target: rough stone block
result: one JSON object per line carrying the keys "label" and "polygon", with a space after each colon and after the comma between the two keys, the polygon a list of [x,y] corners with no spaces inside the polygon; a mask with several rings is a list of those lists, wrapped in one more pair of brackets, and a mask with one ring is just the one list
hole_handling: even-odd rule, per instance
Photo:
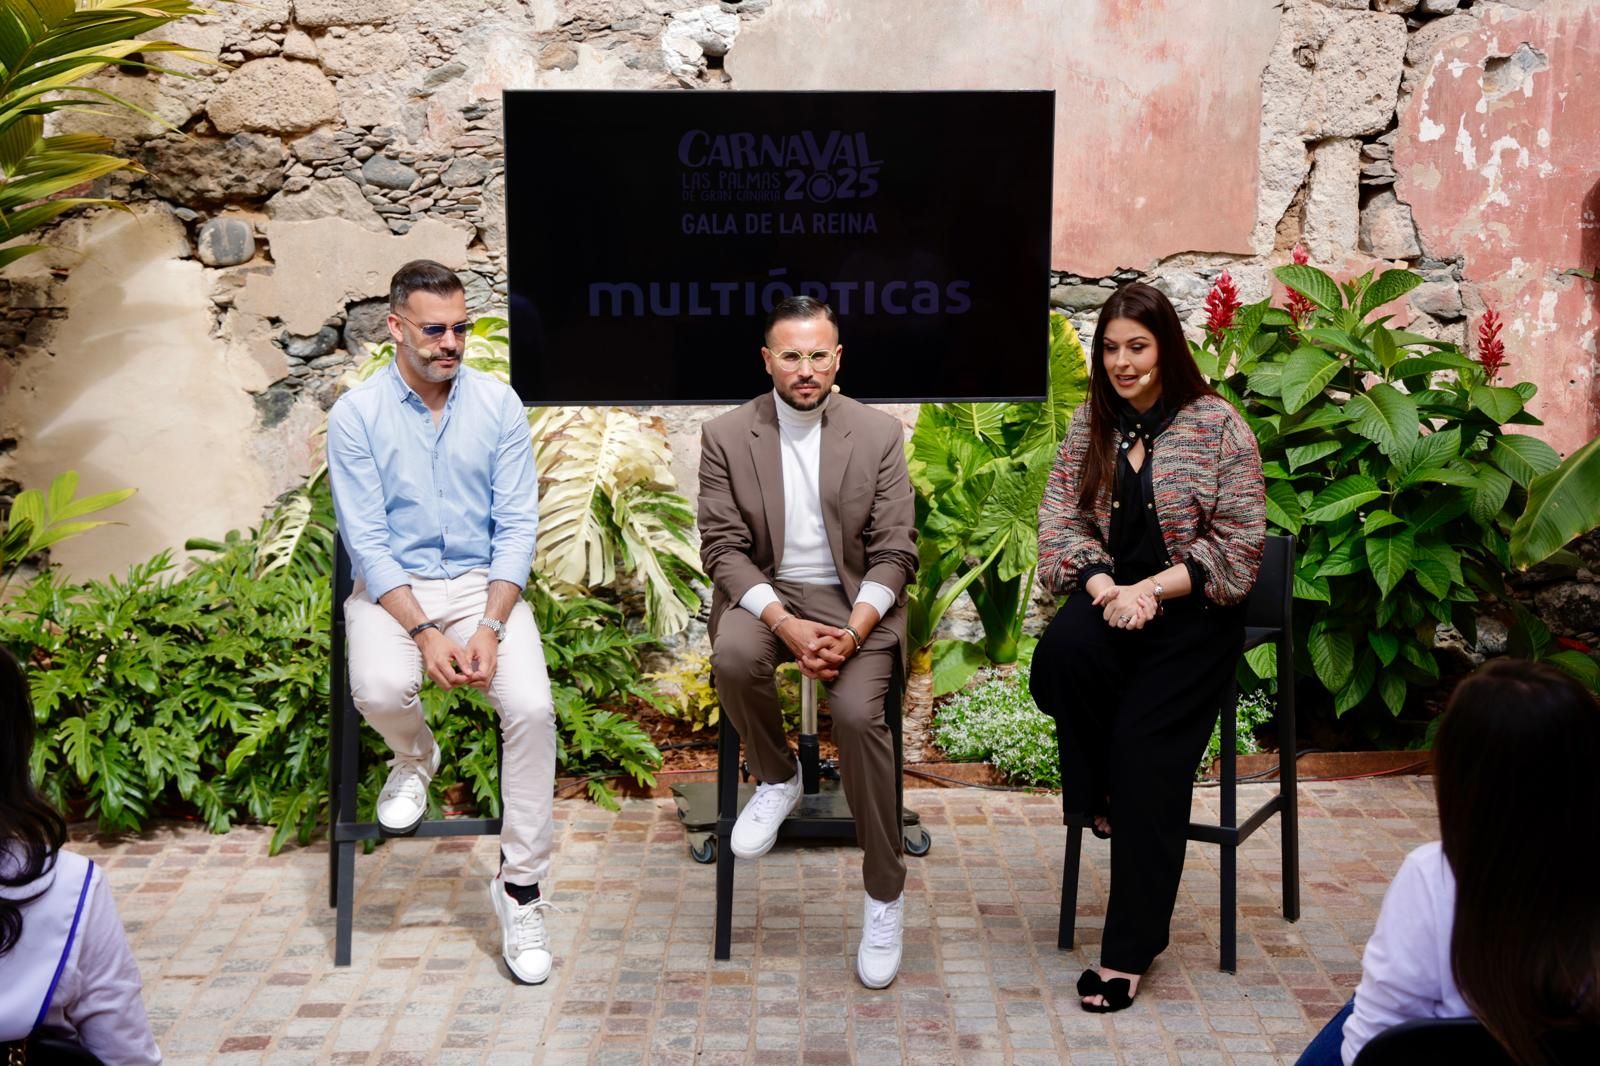
{"label": "rough stone block", "polygon": [[289,357],[305,360],[313,360],[329,354],[338,346],[340,339],[340,332],[330,326],[324,326],[314,334],[307,336],[285,335],[285,349]]}
{"label": "rough stone block", "polygon": [[1421,0],[1420,13],[1434,16],[1449,15],[1455,13],[1459,6],[1460,0]]}
{"label": "rough stone block", "polygon": [[198,256],[202,262],[211,267],[224,267],[242,264],[254,257],[256,245],[253,227],[245,220],[224,217],[212,219],[201,227],[197,240]]}
{"label": "rough stone block", "polygon": [[282,53],[286,58],[314,62],[318,57],[318,51],[314,40],[303,30],[296,28],[289,31],[283,44]]}
{"label": "rough stone block", "polygon": [[497,175],[483,186],[479,224],[479,238],[490,253],[502,254],[506,249],[505,231],[505,180],[503,175]]}
{"label": "rough stone block", "polygon": [[330,218],[341,218],[373,231],[387,231],[381,218],[364,196],[356,183],[344,177],[334,177],[312,183],[302,191],[291,192],[286,190],[273,197],[265,206],[268,216],[275,221],[313,221]]}
{"label": "rough stone block", "polygon": [[1451,282],[1428,282],[1417,287],[1410,295],[1410,303],[1417,310],[1442,321],[1455,321],[1465,316],[1459,286]]}
{"label": "rough stone block", "polygon": [[223,133],[251,130],[290,133],[312,129],[332,121],[338,114],[338,95],[325,74],[315,65],[275,57],[251,61],[236,69],[208,103],[207,112],[214,126]]}
{"label": "rough stone block", "polygon": [[364,35],[352,34],[342,38],[324,37],[319,46],[319,59],[323,69],[332,76],[341,77],[371,73],[391,68],[405,61],[404,46],[395,34],[369,34]]}
{"label": "rough stone block", "polygon": [[718,56],[727,54],[738,34],[740,25],[738,16],[722,10],[718,5],[709,4],[692,10],[675,12],[662,35],[662,51],[668,68],[675,76],[692,78],[697,75],[706,55]]}
{"label": "rough stone block", "polygon": [[174,136],[147,143],[140,157],[149,175],[149,189],[160,198],[186,204],[206,204],[265,199],[283,185],[282,167],[288,157],[279,139],[255,133],[240,133],[224,140],[193,135],[185,137]]}
{"label": "rough stone block", "polygon": [[411,0],[295,0],[295,21],[300,27],[315,28],[385,23],[402,15],[412,6]]}
{"label": "rough stone block", "polygon": [[1359,228],[1359,208],[1360,142],[1351,138],[1336,138],[1321,143],[1314,149],[1305,205],[1304,241],[1313,261],[1330,262],[1339,260],[1356,246]]}
{"label": "rough stone block", "polygon": [[1361,250],[1381,259],[1411,259],[1422,255],[1410,207],[1399,202],[1393,191],[1387,189],[1374,195],[1360,214],[1360,232],[1359,245]]}
{"label": "rough stone block", "polygon": [[579,63],[579,54],[576,47],[571,42],[563,40],[551,43],[543,47],[538,54],[538,63],[541,68],[568,71],[575,69]]}
{"label": "rough stone block", "polygon": [[411,188],[418,178],[417,172],[409,166],[382,155],[374,155],[365,162],[360,170],[366,183],[380,188],[404,191]]}
{"label": "rough stone block", "polygon": [[1373,5],[1374,10],[1385,13],[1398,14],[1408,14],[1416,10],[1421,0],[1373,0]]}
{"label": "rough stone block", "polygon": [[441,176],[441,181],[444,186],[454,188],[481,184],[492,171],[492,163],[478,156],[463,156],[454,159]]}
{"label": "rough stone block", "polygon": [[327,129],[320,129],[290,142],[290,149],[297,159],[306,164],[320,164],[342,159],[347,153],[346,149],[339,143],[335,135]]}
{"label": "rough stone block", "polygon": [[1375,13],[1353,16],[1339,23],[1315,57],[1315,77],[1303,116],[1303,134],[1309,138],[1346,137],[1377,133],[1386,128],[1394,115],[1408,40],[1405,19],[1397,15]]}
{"label": "rough stone block", "polygon": [[387,327],[388,304],[387,299],[380,298],[361,301],[348,305],[342,337],[344,348],[359,362],[367,357],[369,344],[378,344],[391,339]]}

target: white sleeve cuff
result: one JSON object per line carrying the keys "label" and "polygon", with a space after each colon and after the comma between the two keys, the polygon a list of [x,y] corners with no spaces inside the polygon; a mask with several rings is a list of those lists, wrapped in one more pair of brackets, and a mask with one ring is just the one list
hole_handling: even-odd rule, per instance
{"label": "white sleeve cuff", "polygon": [[855,603],[865,603],[873,607],[878,613],[880,622],[895,605],[895,594],[886,586],[873,581],[863,581],[858,592]]}
{"label": "white sleeve cuff", "polygon": [[740,606],[759,619],[766,608],[772,604],[781,602],[770,584],[763,582],[748,589],[739,602]]}

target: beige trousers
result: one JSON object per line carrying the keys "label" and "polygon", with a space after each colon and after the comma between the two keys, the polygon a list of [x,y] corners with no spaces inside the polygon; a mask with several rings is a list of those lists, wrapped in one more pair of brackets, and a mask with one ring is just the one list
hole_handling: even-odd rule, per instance
{"label": "beige trousers", "polygon": [[[540,637],[528,603],[519,600],[511,613],[499,651],[497,671],[485,696],[501,718],[502,868],[506,881],[527,886],[546,879],[550,865],[556,744],[553,704]],[[423,679],[421,651],[391,614],[369,596],[359,578],[345,604],[350,685],[355,705],[395,753],[391,765],[431,760],[435,740],[425,722],[419,694]],[[476,629],[487,602],[487,570],[475,570],[454,579],[410,579],[411,590],[425,613],[452,639],[466,645]]]}
{"label": "beige trousers", "polygon": [[[889,903],[902,894],[905,878],[902,829],[895,791],[899,769],[883,708],[900,648],[894,634],[880,627],[870,632],[861,650],[845,662],[836,680],[825,683],[834,738],[840,750],[840,773],[863,853],[863,882],[868,895]],[[720,617],[712,658],[719,701],[740,737],[752,774],[763,783],[778,783],[794,777],[796,761],[783,728],[774,679],[776,665],[793,659],[788,647],[757,618],[735,604]],[[787,609],[803,618],[839,627],[848,622],[851,606],[839,586],[801,584],[779,581],[773,586]]]}

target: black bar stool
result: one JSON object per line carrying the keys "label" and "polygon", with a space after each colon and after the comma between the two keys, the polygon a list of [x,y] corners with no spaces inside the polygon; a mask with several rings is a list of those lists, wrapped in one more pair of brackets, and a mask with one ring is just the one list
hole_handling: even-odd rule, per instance
{"label": "black bar stool", "polygon": [[[1237,967],[1237,847],[1275,813],[1280,816],[1284,918],[1296,922],[1300,915],[1298,872],[1298,821],[1292,613],[1295,543],[1291,536],[1268,535],[1260,573],[1247,601],[1245,651],[1269,642],[1275,643],[1279,686],[1277,712],[1279,755],[1279,790],[1240,824],[1237,813],[1236,720],[1231,693],[1221,713],[1221,824],[1190,822],[1186,839],[1221,846],[1221,931],[1220,970],[1233,973]],[[1059,950],[1072,950],[1083,829],[1089,827],[1088,819],[1063,812],[1067,829],[1058,943]]]}
{"label": "black bar stool", "polygon": [[[351,562],[340,536],[335,531],[335,555],[330,643],[332,674],[330,685],[330,738],[329,845],[330,907],[336,908],[335,966],[350,965],[354,894],[354,857],[358,842],[390,837],[376,822],[357,821],[357,788],[360,777],[361,718],[349,689],[346,650],[346,632],[343,606],[352,591]],[[497,818],[424,819],[410,836],[439,837],[499,835],[503,821]]]}

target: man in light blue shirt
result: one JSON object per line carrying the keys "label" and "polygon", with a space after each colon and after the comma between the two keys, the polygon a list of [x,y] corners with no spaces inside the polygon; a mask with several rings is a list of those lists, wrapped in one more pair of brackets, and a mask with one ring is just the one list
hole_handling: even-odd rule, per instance
{"label": "man in light blue shirt", "polygon": [[502,868],[488,888],[502,931],[503,955],[514,978],[534,985],[547,979],[552,966],[538,885],[550,867],[555,750],[554,714],[540,636],[521,591],[530,573],[537,525],[537,483],[528,424],[519,397],[496,377],[462,366],[468,322],[463,284],[452,271],[429,260],[402,265],[391,281],[388,327],[396,348],[395,361],[340,398],[328,416],[328,467],[340,532],[353,561],[354,591],[345,604],[350,684],[355,704],[395,753],[378,804],[378,821],[387,833],[413,833],[428,809],[427,790],[441,757],[418,700],[423,672],[444,690],[470,684],[483,690],[502,720]]}

